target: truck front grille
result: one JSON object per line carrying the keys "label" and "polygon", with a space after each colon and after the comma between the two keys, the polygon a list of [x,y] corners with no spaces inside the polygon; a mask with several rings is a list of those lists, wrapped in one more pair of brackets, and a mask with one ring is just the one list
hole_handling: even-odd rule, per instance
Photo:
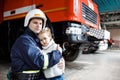
{"label": "truck front grille", "polygon": [[82,17],[86,20],[94,24],[97,24],[97,15],[93,10],[83,3],[82,4]]}

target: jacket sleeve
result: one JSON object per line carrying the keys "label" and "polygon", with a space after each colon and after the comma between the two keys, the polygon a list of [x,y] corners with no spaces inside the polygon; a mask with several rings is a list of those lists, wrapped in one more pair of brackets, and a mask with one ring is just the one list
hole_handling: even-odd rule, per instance
{"label": "jacket sleeve", "polygon": [[48,68],[53,66],[59,62],[62,57],[61,52],[57,50],[55,50],[50,53],[48,53],[49,59],[49,63]]}
{"label": "jacket sleeve", "polygon": [[45,56],[47,56],[48,60],[47,58],[48,62],[48,65],[46,66],[51,67],[56,64],[57,64],[62,56],[60,52],[56,50],[51,52],[51,53],[44,56],[41,52],[41,50],[36,46],[35,41],[31,40],[33,39],[23,38],[21,38],[15,43],[14,48],[16,49],[14,49],[18,54],[22,60],[23,61],[29,66],[33,68],[34,70],[35,67],[41,69],[43,69],[45,61]]}

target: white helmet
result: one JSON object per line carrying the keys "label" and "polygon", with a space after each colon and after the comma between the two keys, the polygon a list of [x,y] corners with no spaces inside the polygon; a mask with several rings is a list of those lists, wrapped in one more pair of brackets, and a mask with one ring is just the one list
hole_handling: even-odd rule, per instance
{"label": "white helmet", "polygon": [[34,9],[30,11],[29,11],[26,16],[25,18],[24,25],[26,28],[28,26],[29,22],[30,19],[35,18],[39,18],[43,19],[44,22],[43,27],[44,29],[45,27],[47,18],[46,17],[44,13],[39,9]]}

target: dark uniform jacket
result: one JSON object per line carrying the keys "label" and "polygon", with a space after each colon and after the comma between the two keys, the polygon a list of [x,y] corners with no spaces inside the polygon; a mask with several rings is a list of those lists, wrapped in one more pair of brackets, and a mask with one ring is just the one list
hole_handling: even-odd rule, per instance
{"label": "dark uniform jacket", "polygon": [[[38,39],[36,34],[34,33],[28,28],[23,35],[20,36],[15,42],[11,50],[11,66],[12,66],[11,68],[12,72],[20,72],[28,70],[40,70],[41,73],[43,68],[44,62],[44,57],[40,50],[41,45],[40,44],[39,39]],[[59,51],[57,50],[55,50],[48,54],[49,61],[48,68],[53,66],[58,63],[61,57],[62,57]],[[41,78],[45,78],[44,77],[43,73],[40,74]]]}

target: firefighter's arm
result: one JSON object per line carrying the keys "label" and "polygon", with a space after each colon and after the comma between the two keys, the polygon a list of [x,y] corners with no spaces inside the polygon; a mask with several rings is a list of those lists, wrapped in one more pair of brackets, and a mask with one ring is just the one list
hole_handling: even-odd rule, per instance
{"label": "firefighter's arm", "polygon": [[55,50],[50,53],[48,53],[48,55],[49,63],[47,68],[51,67],[58,63],[62,57],[61,52],[59,50]]}
{"label": "firefighter's arm", "polygon": [[[44,66],[43,69],[46,69],[53,66],[51,63],[48,67],[49,61],[53,63],[54,61],[51,61],[51,57],[53,57],[52,59],[54,59],[55,61],[58,60],[59,57],[59,55],[57,55],[56,53],[61,53],[61,57],[62,57],[62,49],[58,43],[55,50],[50,53],[46,53],[43,51],[42,52],[44,56]],[[64,67],[62,66],[63,65],[62,62],[60,63],[61,59],[59,60],[59,65],[60,67]],[[58,56],[58,58],[56,58],[54,57],[55,55],[56,57]],[[48,56],[50,56],[50,58]],[[52,55],[51,55],[52,52]],[[55,59],[57,59],[55,60]],[[58,61],[57,61],[58,62]]]}
{"label": "firefighter's arm", "polygon": [[[53,51],[49,54],[43,55],[40,50],[41,49],[37,48],[35,44],[30,40],[25,40],[22,46],[22,51],[21,49],[22,53],[22,59],[23,57],[25,61],[29,66],[33,67],[37,67],[41,69],[46,68],[52,67],[53,66],[58,63],[60,59],[62,56],[60,52],[60,51],[57,50]],[[20,43],[19,45],[21,45]]]}

